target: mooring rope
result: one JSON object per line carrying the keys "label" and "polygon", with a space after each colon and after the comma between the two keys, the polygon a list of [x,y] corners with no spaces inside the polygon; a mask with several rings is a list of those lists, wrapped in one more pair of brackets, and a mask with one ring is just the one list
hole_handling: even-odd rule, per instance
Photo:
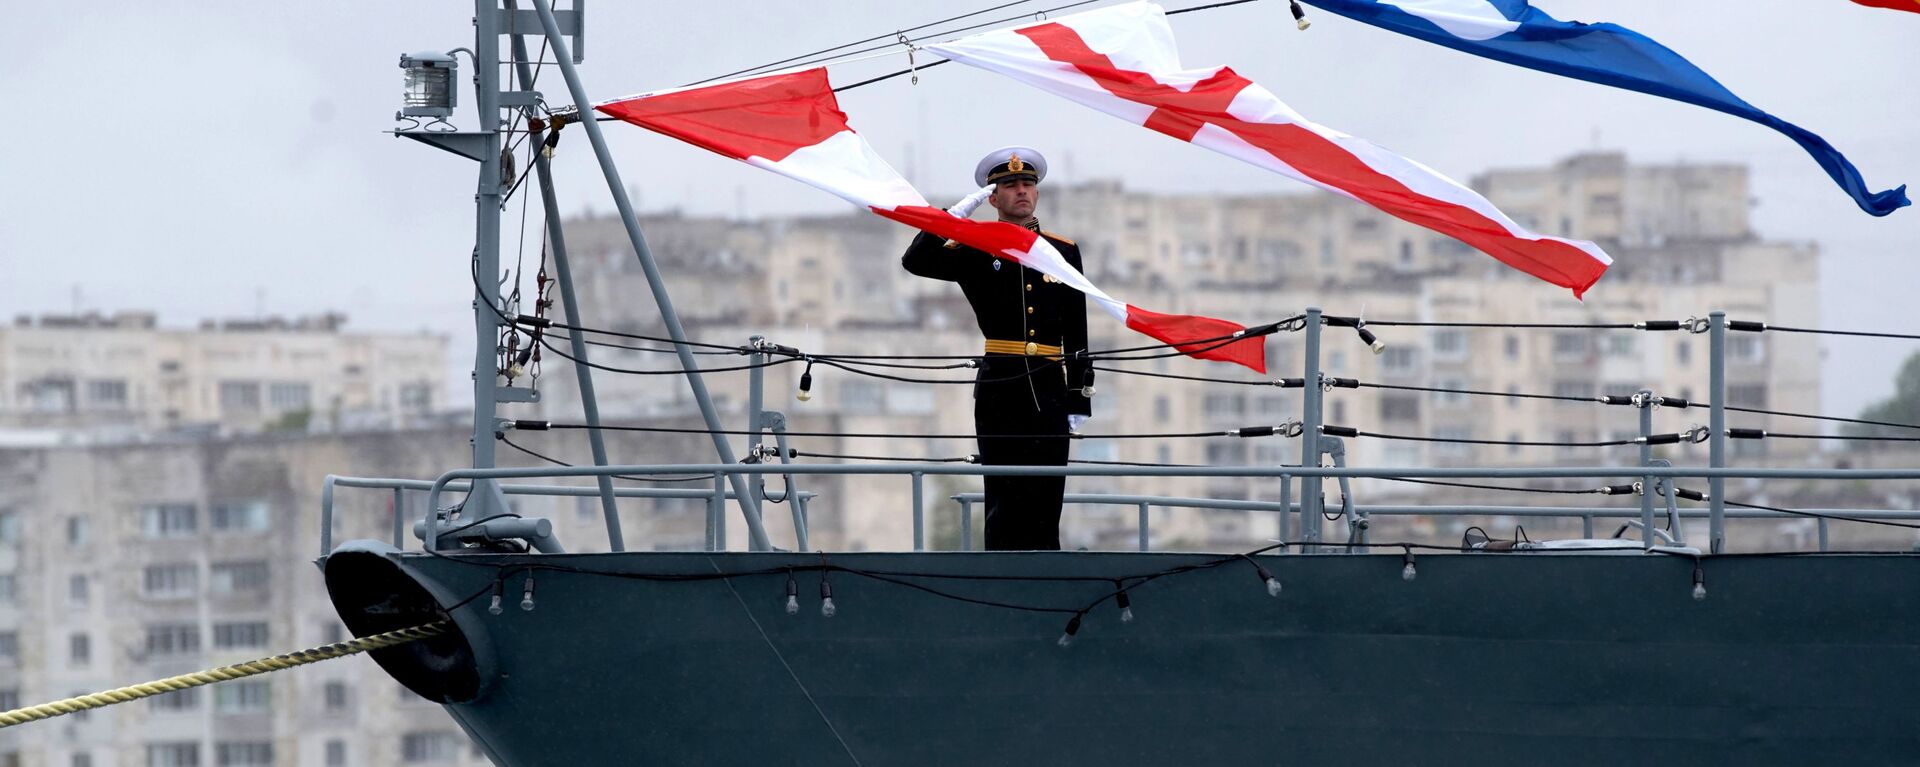
{"label": "mooring rope", "polygon": [[127,702],[165,693],[282,670],[326,660],[404,644],[445,633],[452,624],[444,620],[272,657],[167,678],[0,713],[0,729],[20,724]]}

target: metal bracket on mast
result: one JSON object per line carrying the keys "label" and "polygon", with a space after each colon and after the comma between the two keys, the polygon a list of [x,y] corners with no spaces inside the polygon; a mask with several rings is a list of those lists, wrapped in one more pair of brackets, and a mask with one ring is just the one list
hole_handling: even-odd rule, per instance
{"label": "metal bracket on mast", "polygon": [[488,140],[492,135],[487,133],[446,131],[410,130],[390,132],[395,136],[408,138],[478,162],[486,159],[489,153]]}

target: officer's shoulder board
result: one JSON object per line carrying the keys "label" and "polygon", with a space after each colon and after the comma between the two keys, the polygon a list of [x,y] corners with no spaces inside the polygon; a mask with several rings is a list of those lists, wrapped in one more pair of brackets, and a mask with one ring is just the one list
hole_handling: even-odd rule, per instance
{"label": "officer's shoulder board", "polygon": [[1043,230],[1041,234],[1047,237],[1072,245],[1076,244],[1073,239],[1048,231]]}

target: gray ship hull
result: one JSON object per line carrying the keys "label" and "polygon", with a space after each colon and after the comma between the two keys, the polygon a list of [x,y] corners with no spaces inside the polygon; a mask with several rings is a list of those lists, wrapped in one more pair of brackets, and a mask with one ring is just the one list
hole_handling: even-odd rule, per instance
{"label": "gray ship hull", "polygon": [[[501,764],[932,765],[1029,764],[1143,765],[1208,764],[1910,764],[1920,761],[1920,557],[1900,555],[1710,557],[1704,561],[1705,600],[1693,598],[1694,560],[1663,555],[1420,555],[1416,579],[1403,580],[1401,555],[1257,557],[1286,587],[1271,598],[1252,564],[1241,560],[1160,579],[1129,590],[1136,621],[1124,624],[1111,601],[1092,609],[1069,648],[1056,645],[1068,617],[973,604],[842,571],[829,574],[838,615],[820,615],[819,573],[798,572],[800,613],[786,613],[786,575],[710,576],[822,563],[820,556],[743,553],[652,553],[435,557],[367,547],[327,559],[327,580],[345,620],[359,634],[416,619],[403,611],[366,611],[384,587],[399,594],[417,581],[441,606],[488,591],[504,565],[504,611],[491,615],[486,594],[455,612],[466,646],[385,650],[375,659],[412,688],[450,702],[448,709]],[[866,571],[964,576],[1127,577],[1219,559],[1204,554],[1016,553],[834,554],[831,565]],[[964,598],[1037,606],[1084,606],[1113,590],[1106,582],[904,578]],[[513,568],[540,564],[533,611],[520,610],[524,575]]]}

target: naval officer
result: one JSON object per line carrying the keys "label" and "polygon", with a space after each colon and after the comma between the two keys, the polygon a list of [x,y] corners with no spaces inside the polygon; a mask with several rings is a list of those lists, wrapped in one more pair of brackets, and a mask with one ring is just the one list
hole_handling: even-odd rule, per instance
{"label": "naval officer", "polygon": [[[1069,433],[1090,417],[1094,374],[1086,357],[1087,335],[1084,294],[1041,272],[923,232],[912,243],[901,261],[906,270],[918,276],[958,283],[971,305],[984,338],[984,351],[974,390],[975,424],[982,465],[1066,466],[1069,459]],[[985,543],[988,550],[1058,550],[1064,476],[985,476]],[[997,212],[1000,221],[1031,229],[1046,238],[1076,270],[1081,268],[1081,254],[1073,240],[1042,230],[1035,213],[1048,164],[1038,151],[1018,146],[998,149],[979,161],[974,179],[983,189],[950,211],[965,218],[983,197]]]}

